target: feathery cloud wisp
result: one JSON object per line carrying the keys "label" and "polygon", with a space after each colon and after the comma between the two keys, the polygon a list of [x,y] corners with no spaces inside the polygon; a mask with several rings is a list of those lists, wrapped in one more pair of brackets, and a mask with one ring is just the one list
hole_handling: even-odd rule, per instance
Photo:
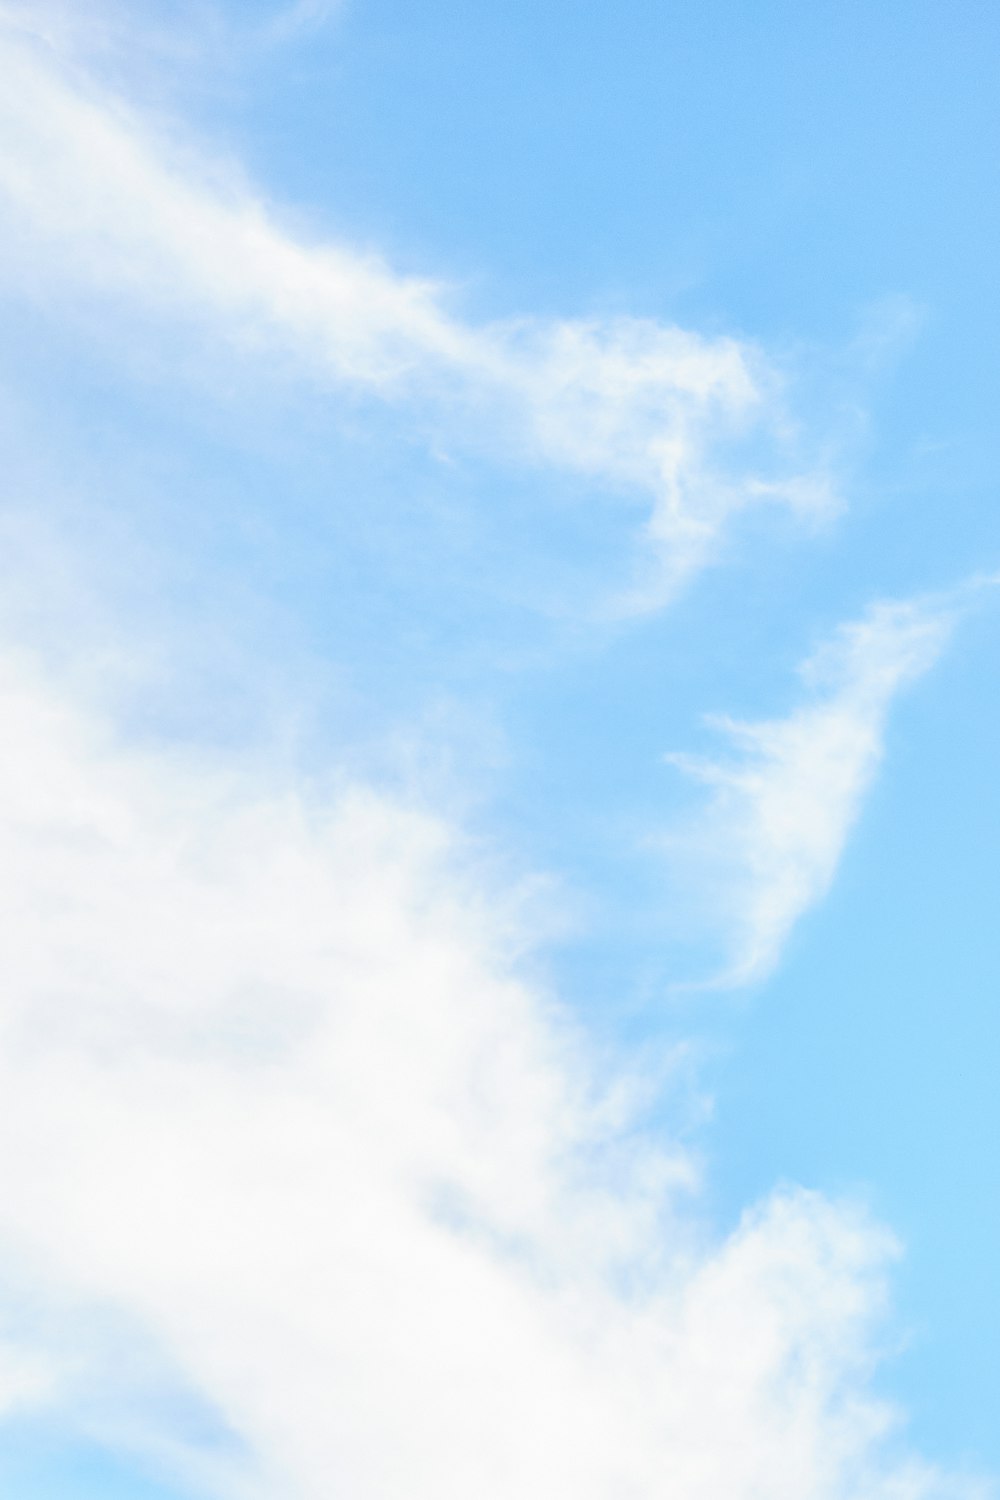
{"label": "feathery cloud wisp", "polygon": [[943,603],[895,602],[876,605],[861,620],[844,626],[801,669],[812,699],[783,719],[747,723],[716,715],[708,721],[727,735],[739,754],[726,761],[673,754],[668,760],[711,788],[709,805],[684,835],[671,842],[687,871],[700,866],[708,905],[728,935],[732,958],[719,982],[737,984],[759,979],[772,970],[796,921],[829,889],[849,832],[881,758],[887,714],[897,691],[932,665],[951,629],[953,610]]}
{"label": "feathery cloud wisp", "polygon": [[748,506],[778,504],[804,515],[826,514],[833,503],[825,476],[791,473],[782,454],[786,424],[776,375],[758,349],[729,337],[710,338],[643,318],[548,321],[524,318],[475,326],[450,313],[443,287],[396,273],[375,256],[294,235],[236,175],[162,140],[135,112],[82,76],[56,45],[30,36],[0,12],[0,58],[6,83],[0,102],[0,198],[8,239],[7,274],[45,275],[49,291],[60,282],[97,291],[123,308],[138,307],[209,327],[243,354],[255,351],[340,385],[412,404],[457,436],[529,462],[558,466],[610,488],[646,497],[646,545],[655,563],[622,607],[639,610],[660,604],[682,579],[709,560],[729,519]]}

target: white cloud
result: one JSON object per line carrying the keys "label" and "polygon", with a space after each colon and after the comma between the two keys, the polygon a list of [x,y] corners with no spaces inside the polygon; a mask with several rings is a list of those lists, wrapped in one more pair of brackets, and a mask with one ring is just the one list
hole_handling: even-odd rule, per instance
{"label": "white cloud", "polygon": [[781,456],[790,441],[776,374],[755,347],[727,337],[709,338],[642,318],[550,322],[527,318],[476,326],[453,315],[442,286],[394,273],[380,258],[340,245],[319,243],[287,229],[236,172],[166,140],[121,101],[104,93],[73,64],[65,41],[27,36],[9,11],[0,15],[0,202],[3,206],[6,275],[34,279],[48,298],[58,285],[95,289],[118,304],[206,328],[235,351],[415,406],[458,440],[472,440],[505,457],[563,467],[613,489],[646,497],[646,539],[655,563],[621,606],[638,610],[658,605],[683,578],[710,559],[728,520],[745,507],[779,504],[809,515],[826,514],[833,503],[823,475],[804,481]]}
{"label": "white cloud", "polygon": [[935,660],[951,628],[953,612],[947,601],[880,603],[859,621],[845,626],[801,669],[811,697],[784,719],[742,723],[719,715],[709,721],[729,738],[738,753],[722,761],[673,754],[669,759],[712,789],[711,799],[691,830],[671,842],[689,881],[692,867],[701,866],[701,888],[709,908],[728,934],[732,957],[721,982],[742,983],[763,977],[774,968],[795,922],[827,892],[864,795],[881,760],[888,711],[898,690],[926,670]]}
{"label": "white cloud", "polygon": [[[60,1418],[151,1447],[198,1473],[213,1495],[278,1500],[468,1500],[622,1500],[682,1494],[686,1500],[895,1500],[963,1494],[961,1485],[882,1451],[891,1416],[867,1391],[890,1242],[859,1213],[810,1193],[781,1191],[719,1242],[698,1223],[688,1159],[632,1127],[622,1093],[597,1088],[598,1065],[551,999],[516,973],[524,921],[441,823],[353,786],[325,795],[260,766],[239,768],[121,744],[110,726],[48,684],[31,657],[4,651],[0,666],[0,1244],[9,1273],[31,1287],[37,1358],[60,1364]],[[868,690],[913,659],[919,632],[896,621]],[[869,660],[886,620],[856,631],[840,652]]]}

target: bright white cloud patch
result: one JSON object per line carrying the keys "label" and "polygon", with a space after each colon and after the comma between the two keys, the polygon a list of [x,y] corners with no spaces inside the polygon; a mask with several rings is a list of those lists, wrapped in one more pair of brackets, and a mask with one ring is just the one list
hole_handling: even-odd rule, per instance
{"label": "bright white cloud patch", "polygon": [[723,981],[739,983],[761,978],[773,968],[797,919],[827,892],[864,794],[881,759],[887,715],[896,692],[933,664],[952,626],[950,609],[905,602],[877,604],[861,621],[844,626],[801,670],[811,698],[784,719],[744,723],[717,715],[709,721],[728,736],[738,753],[723,761],[672,754],[669,760],[713,789],[710,802],[692,830],[675,843],[688,869],[701,865],[708,905],[729,934],[732,956]]}
{"label": "bright white cloud patch", "polygon": [[[181,1456],[215,1493],[279,1500],[468,1500],[644,1500],[681,1494],[687,1500],[824,1500],[959,1494],[960,1485],[879,1456],[889,1414],[866,1393],[887,1239],[851,1209],[792,1190],[757,1208],[720,1244],[698,1229],[685,1157],[634,1133],[620,1101],[597,1090],[585,1050],[556,1008],[514,970],[523,935],[514,904],[476,879],[453,835],[435,821],[354,787],[327,798],[258,769],[241,772],[121,745],[107,726],[47,686],[30,659],[6,652],[0,665],[0,1037],[0,1242],[10,1285],[31,1286],[38,1357],[60,1363],[62,1414]],[[209,1410],[226,1442],[195,1433],[183,1412]],[[895,677],[904,648],[897,627],[897,654],[882,653],[880,673]]]}
{"label": "bright white cloud patch", "polygon": [[620,606],[633,611],[656,606],[690,572],[708,561],[729,518],[748,506],[776,503],[808,516],[829,512],[832,497],[824,476],[797,476],[779,454],[788,432],[775,373],[754,347],[726,337],[711,338],[638,318],[557,322],[525,318],[476,327],[452,315],[440,286],[396,274],[375,256],[338,245],[316,243],[291,233],[235,174],[156,138],[150,127],[79,74],[53,42],[31,35],[10,9],[0,12],[0,187],[9,268],[81,289],[96,288],[120,305],[208,327],[233,349],[417,407],[458,441],[472,440],[494,451],[584,474],[605,487],[645,495],[650,508],[646,532],[654,561]]}

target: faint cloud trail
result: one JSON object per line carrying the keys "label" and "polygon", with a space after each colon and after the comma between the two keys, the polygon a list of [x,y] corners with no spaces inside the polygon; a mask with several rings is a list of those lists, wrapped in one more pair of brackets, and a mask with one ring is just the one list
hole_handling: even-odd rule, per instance
{"label": "faint cloud trail", "polygon": [[278,42],[290,40],[315,31],[330,23],[344,8],[348,0],[294,0],[296,2],[278,10],[260,26],[258,35],[264,40]]}

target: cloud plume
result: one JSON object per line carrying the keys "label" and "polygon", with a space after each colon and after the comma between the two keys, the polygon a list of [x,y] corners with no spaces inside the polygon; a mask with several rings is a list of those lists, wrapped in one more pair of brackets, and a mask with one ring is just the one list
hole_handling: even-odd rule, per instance
{"label": "cloud plume", "polygon": [[[216,1495],[295,1500],[481,1497],[598,1500],[682,1494],[689,1500],[823,1500],[958,1495],[962,1487],[915,1463],[891,1463],[881,1448],[892,1416],[867,1390],[890,1241],[855,1210],[803,1191],[780,1191],[719,1239],[700,1222],[693,1169],[684,1152],[642,1132],[557,1004],[519,971],[524,923],[442,823],[353,785],[325,792],[272,771],[125,744],[102,718],[54,688],[31,656],[6,650],[0,665],[0,896],[7,914],[0,943],[0,1243],[8,1288],[29,1286],[38,1321],[21,1328],[60,1419],[158,1453]],[[866,691],[913,660],[916,639],[899,622]],[[869,653],[858,631],[841,650]],[[72,1331],[69,1353],[52,1328]]]}
{"label": "cloud plume", "polygon": [[238,173],[168,139],[74,64],[72,49],[8,9],[0,12],[0,59],[6,83],[0,103],[0,202],[7,235],[7,275],[45,278],[48,296],[59,282],[172,324],[211,330],[214,343],[352,391],[408,404],[457,442],[471,440],[524,463],[554,466],[645,502],[647,565],[621,607],[640,610],[661,604],[684,578],[711,559],[728,522],[746,507],[777,504],[806,517],[827,514],[834,502],[824,473],[802,473],[786,448],[789,429],[777,375],[756,347],[729,337],[709,337],[639,317],[555,321],[520,317],[480,325],[451,312],[448,290],[430,281],[398,274],[376,255],[294,233]]}

